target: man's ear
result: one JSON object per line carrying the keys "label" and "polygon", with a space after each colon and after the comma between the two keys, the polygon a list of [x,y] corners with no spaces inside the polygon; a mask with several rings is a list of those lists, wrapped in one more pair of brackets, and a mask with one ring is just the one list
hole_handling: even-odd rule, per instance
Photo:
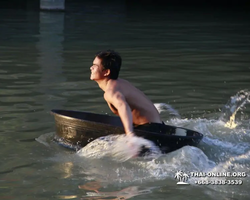
{"label": "man's ear", "polygon": [[110,74],[110,69],[105,69],[104,74],[104,76],[109,76]]}

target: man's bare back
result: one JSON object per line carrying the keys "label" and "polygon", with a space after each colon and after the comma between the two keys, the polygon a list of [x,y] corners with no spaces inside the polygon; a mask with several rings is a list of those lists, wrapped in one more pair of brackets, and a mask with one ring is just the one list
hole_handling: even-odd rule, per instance
{"label": "man's bare back", "polygon": [[[107,90],[120,91],[118,92],[122,93],[131,109],[132,112],[133,122],[134,125],[140,125],[148,123],[161,123],[161,120],[159,114],[157,110],[151,101],[146,97],[144,93],[135,87],[130,83],[127,81],[123,79],[118,78],[117,80],[109,80],[108,84],[107,85]],[[108,104],[111,110],[114,114],[119,115],[118,111],[117,110],[114,105],[107,101]]]}

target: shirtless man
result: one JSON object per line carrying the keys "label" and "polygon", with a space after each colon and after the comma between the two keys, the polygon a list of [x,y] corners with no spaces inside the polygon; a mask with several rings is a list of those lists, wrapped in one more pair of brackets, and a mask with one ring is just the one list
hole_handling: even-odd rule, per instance
{"label": "shirtless man", "polygon": [[126,80],[118,78],[119,73],[122,61],[120,56],[117,52],[110,50],[106,51],[98,52],[96,55],[92,66],[90,67],[91,73],[90,79],[96,81],[101,89],[104,91],[104,98],[106,101],[112,112],[120,117],[124,127],[125,133],[128,135],[132,135],[134,130],[134,126],[140,126],[154,124],[158,124],[163,125],[157,110],[151,101],[146,97],[144,93],[139,90]]}

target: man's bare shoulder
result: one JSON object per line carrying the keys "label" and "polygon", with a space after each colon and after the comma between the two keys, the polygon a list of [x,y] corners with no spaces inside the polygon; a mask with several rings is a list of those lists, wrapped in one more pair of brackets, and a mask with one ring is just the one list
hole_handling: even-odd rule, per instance
{"label": "man's bare shoulder", "polygon": [[120,78],[119,80],[110,80],[108,84],[104,94],[106,97],[106,95],[110,96],[108,95],[113,95],[115,93],[119,91],[120,82]]}
{"label": "man's bare shoulder", "polygon": [[116,87],[112,88],[110,88],[106,90],[104,94],[104,98],[107,102],[112,103],[116,102],[117,101],[124,100],[125,98],[121,91]]}
{"label": "man's bare shoulder", "polygon": [[105,91],[104,95],[103,95],[105,100],[109,99],[111,96],[112,98],[112,96],[114,93],[114,91],[109,89]]}
{"label": "man's bare shoulder", "polygon": [[132,88],[127,85],[131,85],[127,80],[118,78],[120,79],[115,80],[111,80],[109,83],[107,88],[104,94],[104,98],[105,100],[110,102],[112,98],[119,98],[124,97],[126,92],[125,91],[129,89],[127,88]]}
{"label": "man's bare shoulder", "polygon": [[104,94],[105,95],[103,95],[105,100],[109,102],[111,102],[112,98],[114,98],[117,94],[118,93],[120,92],[116,89],[118,88],[113,87],[108,89],[107,89]]}

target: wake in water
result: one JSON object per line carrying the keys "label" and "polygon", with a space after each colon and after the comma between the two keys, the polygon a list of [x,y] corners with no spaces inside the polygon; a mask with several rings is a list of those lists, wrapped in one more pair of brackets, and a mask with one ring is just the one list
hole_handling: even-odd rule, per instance
{"label": "wake in water", "polygon": [[[236,95],[232,96],[224,108],[218,120],[217,113],[209,119],[200,118],[192,119],[182,119],[176,110],[169,105],[165,104],[155,104],[161,114],[174,113],[172,118],[168,119],[168,123],[175,126],[179,126],[195,130],[204,134],[204,138],[197,147],[186,146],[173,152],[166,154],[160,154],[159,150],[152,142],[142,139],[139,143],[144,145],[150,150],[145,158],[149,159],[134,158],[137,156],[137,148],[133,148],[128,141],[132,139],[124,135],[110,135],[96,139],[80,150],[73,156],[68,157],[69,161],[62,160],[70,164],[77,169],[72,170],[72,174],[76,176],[80,173],[84,174],[84,178],[88,180],[98,180],[103,183],[111,184],[115,185],[120,184],[142,183],[157,185],[163,184],[172,187],[176,187],[176,181],[174,178],[175,173],[179,170],[186,172],[192,172],[196,171],[205,172],[245,172],[248,176],[242,178],[243,185],[233,186],[201,186],[201,189],[208,193],[211,189],[229,194],[239,194],[236,198],[241,195],[246,196],[250,195],[250,190],[249,186],[250,178],[250,123],[249,119],[244,121],[232,119],[238,114],[243,114],[244,109],[249,103],[249,91],[239,91]],[[189,183],[195,186],[199,186],[194,182],[203,178],[189,178]],[[217,177],[218,181],[224,179],[224,177]],[[236,124],[236,126],[231,125]]]}
{"label": "wake in water", "polygon": [[[194,171],[211,172],[240,172],[244,171],[246,174],[250,174],[250,167],[249,163],[250,157],[250,140],[249,119],[245,124],[241,121],[235,123],[235,116],[240,111],[242,112],[249,102],[249,92],[243,90],[232,96],[224,107],[219,119],[181,119],[180,114],[169,105],[161,103],[155,105],[160,114],[166,113],[171,114],[173,117],[167,121],[169,123],[176,126],[181,126],[195,130],[204,134],[204,138],[201,142],[198,147],[193,147],[187,146],[175,151],[164,155],[156,156],[158,154],[152,154],[151,160],[145,160],[131,159],[131,157],[126,157],[129,163],[133,163],[136,167],[132,171],[128,168],[128,173],[132,173],[134,178],[129,181],[143,180],[146,181],[167,179],[169,178],[173,180],[174,175],[177,170],[182,170],[186,172]],[[249,194],[246,183],[250,181],[249,177],[245,177],[241,179],[246,185],[236,186],[230,188],[223,186],[219,187],[207,186],[213,189],[221,191],[222,187],[224,187],[226,193],[235,192],[241,195],[245,195]],[[115,157],[120,154],[116,154],[114,148],[116,140],[119,145],[118,139],[121,142],[119,147],[123,146],[122,136],[112,136],[114,140],[109,144],[106,142],[110,146],[105,153],[99,150],[99,153],[95,152],[94,155],[103,154]],[[90,145],[82,150],[84,150],[83,155],[90,151]],[[195,179],[190,179],[190,184],[197,186],[194,182],[200,178]],[[119,175],[119,180],[123,179]],[[218,180],[225,179],[219,177]],[[99,138],[95,143],[101,140],[100,139]],[[128,180],[124,177],[126,181]]]}
{"label": "wake in water", "polygon": [[[226,131],[221,129],[220,122],[223,122],[225,127],[230,128],[236,128],[235,120],[235,116],[238,111],[243,109],[243,108],[249,101],[249,92],[241,90],[236,95],[231,97],[229,102],[225,105],[219,121],[202,119],[195,120],[193,119],[181,119],[179,113],[171,106],[167,104],[163,103],[158,103],[154,104],[160,114],[165,113],[169,115],[174,116],[168,122],[176,126],[180,126],[196,130],[200,132],[205,134],[205,136],[213,136],[211,137],[205,137],[203,141],[204,146],[208,145],[209,146],[217,146],[218,148],[225,149],[230,152],[235,152],[235,155],[239,155],[239,152],[246,150],[248,145],[244,145],[245,143],[238,147],[229,141],[220,141],[222,140],[216,137],[218,131]],[[89,158],[94,158],[111,157],[115,160],[124,162],[130,159],[135,158],[139,156],[145,156],[148,158],[155,158],[160,155],[160,151],[158,147],[152,142],[143,138],[134,136],[133,137],[125,135],[112,135],[101,137],[90,143],[83,148],[78,151],[77,154],[84,157]],[[210,127],[214,129],[210,129]]]}

